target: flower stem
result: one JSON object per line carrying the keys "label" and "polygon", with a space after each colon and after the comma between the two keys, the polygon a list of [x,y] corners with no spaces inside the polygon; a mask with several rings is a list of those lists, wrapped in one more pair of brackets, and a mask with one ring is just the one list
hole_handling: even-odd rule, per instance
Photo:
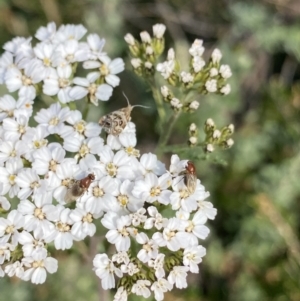
{"label": "flower stem", "polygon": [[178,112],[174,112],[171,116],[167,122],[165,122],[163,128],[166,128],[166,130],[161,132],[156,151],[158,157],[161,157],[162,155],[165,151],[165,147],[167,144],[173,130],[175,124],[177,120],[181,113],[180,111]]}

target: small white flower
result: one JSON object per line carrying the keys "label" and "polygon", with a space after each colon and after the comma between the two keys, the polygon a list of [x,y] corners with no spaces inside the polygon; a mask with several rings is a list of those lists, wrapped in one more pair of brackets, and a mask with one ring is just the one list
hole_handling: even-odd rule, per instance
{"label": "small white flower", "polygon": [[23,262],[25,266],[30,266],[30,268],[25,271],[23,277],[22,275],[22,280],[26,281],[31,280],[32,283],[37,284],[41,284],[45,282],[47,275],[46,271],[47,272],[51,274],[55,273],[56,272],[58,267],[58,263],[57,260],[51,257],[47,257],[47,252],[45,249],[45,252],[33,253],[31,257],[27,257],[23,258],[22,262]]}
{"label": "small white flower", "polygon": [[79,240],[83,240],[86,236],[92,236],[94,235],[96,231],[96,227],[94,223],[93,224],[94,218],[98,217],[99,216],[95,216],[89,212],[88,212],[81,207],[77,206],[77,208],[71,211],[70,216],[74,223],[72,226],[72,228],[71,232],[74,237]]}
{"label": "small white flower", "polygon": [[148,298],[151,294],[151,293],[148,287],[152,284],[151,283],[149,280],[137,280],[137,281],[132,287],[131,292],[134,293],[139,296],[143,296],[144,298]]}
{"label": "small white flower", "polygon": [[12,264],[9,264],[5,266],[5,273],[10,277],[17,276],[15,277],[22,278],[24,274],[24,270],[23,263],[19,262],[21,261],[17,261]]}
{"label": "small white flower", "polygon": [[184,250],[183,263],[184,265],[189,267],[190,271],[193,273],[198,273],[199,271],[198,263],[202,262],[202,257],[206,255],[206,249],[203,247],[199,245],[197,246],[195,246],[189,247]]}
{"label": "small white flower", "polygon": [[47,109],[42,109],[36,114],[34,118],[38,123],[46,128],[50,134],[55,134],[55,133],[59,134],[63,129],[65,125],[64,126],[64,122],[68,119],[70,113],[70,109],[68,107],[62,108],[61,107],[59,103],[54,103]]}
{"label": "small white flower", "polygon": [[16,210],[12,210],[7,216],[7,218],[0,217],[0,237],[5,237],[5,239],[7,239],[11,238],[11,241],[13,245],[17,245],[18,241],[18,236],[19,234],[18,229],[22,228],[24,225],[24,217]]}
{"label": "small white flower", "polygon": [[9,159],[6,163],[5,169],[4,167],[0,167],[0,182],[3,183],[2,194],[4,195],[8,192],[10,199],[18,194],[20,188],[15,181],[17,175],[23,167],[23,165],[22,160],[18,158],[19,159]]}
{"label": "small white flower", "polygon": [[155,275],[158,279],[163,277],[165,276],[164,263],[165,254],[160,253],[160,254],[157,255],[156,258],[152,259],[151,258],[148,262],[149,267],[152,267],[155,271]]}
{"label": "small white flower", "polygon": [[59,164],[64,160],[66,153],[66,151],[62,148],[60,144],[56,143],[52,143],[47,146],[41,148],[34,152],[33,157],[33,161],[32,166],[34,170],[36,170],[37,174],[41,175],[45,175],[46,174],[50,171],[55,172]]}
{"label": "small white flower", "polygon": [[92,103],[97,106],[98,106],[98,100],[105,101],[106,101],[111,97],[113,89],[110,85],[106,84],[95,84],[96,80],[98,80],[100,76],[100,72],[92,72],[88,74],[86,78],[75,77],[72,82],[78,86],[73,86],[69,92],[70,97],[75,100],[81,99],[87,96],[91,103]]}
{"label": "small white flower", "polygon": [[130,259],[127,253],[127,252],[122,251],[117,253],[112,256],[112,260],[113,262],[117,262],[119,264],[123,263],[128,264],[130,261]]}
{"label": "small white flower", "polygon": [[97,254],[93,260],[93,264],[94,268],[93,269],[98,277],[101,279],[101,282],[103,289],[107,290],[115,287],[115,280],[114,275],[115,273],[118,277],[122,277],[122,273],[120,269],[118,269],[108,257],[106,254]]}
{"label": "small white flower", "polygon": [[109,230],[106,235],[107,240],[111,243],[115,244],[117,251],[127,251],[130,247],[130,234],[131,230],[129,227],[131,224],[131,220],[129,216],[118,216],[116,213],[112,212],[108,212],[102,219],[101,221],[104,227],[108,228]]}
{"label": "small white flower", "polygon": [[28,129],[28,124],[29,118],[21,112],[18,112],[21,114],[16,114],[15,118],[5,118],[3,121],[4,139],[7,141],[13,141],[17,140],[22,136],[25,134]]}
{"label": "small white flower", "polygon": [[162,301],[164,298],[164,293],[171,290],[173,286],[170,282],[163,278],[160,278],[152,284],[151,289],[153,292],[154,290],[155,300],[158,301]]}
{"label": "small white flower", "polygon": [[188,287],[187,286],[187,280],[186,282],[187,273],[189,270],[189,268],[184,266],[174,266],[168,277],[168,281],[173,285],[174,283],[176,287],[180,289]]}
{"label": "small white flower", "polygon": [[117,291],[114,297],[113,301],[127,301],[128,295],[126,289],[125,290],[123,286],[120,286]]}
{"label": "small white flower", "polygon": [[46,184],[45,180],[39,178],[39,177],[35,171],[35,170],[29,168],[25,168],[20,170],[16,178],[15,179],[15,183],[20,187],[20,191],[18,193],[18,197],[22,200],[26,199],[27,198],[33,193],[37,194],[46,192],[46,188],[47,184]]}
{"label": "small white flower", "polygon": [[170,196],[172,192],[168,188],[171,182],[171,176],[167,173],[158,178],[157,176],[152,173],[147,173],[144,180],[137,181],[132,192],[135,197],[140,198],[144,201],[151,203],[157,201],[162,204],[167,205],[170,203]]}
{"label": "small white flower", "polygon": [[33,202],[26,200],[21,201],[18,206],[18,210],[25,218],[24,229],[30,232],[33,231],[36,237],[41,237],[49,235],[55,226],[46,218],[47,212],[53,208],[52,201],[52,192],[47,192],[47,193],[35,195]]}
{"label": "small white flower", "polygon": [[47,77],[44,79],[43,92],[44,94],[48,95],[53,96],[57,95],[58,99],[63,103],[67,103],[73,100],[69,95],[69,93],[71,89],[71,82],[72,68],[69,64],[64,66],[60,66],[56,68],[58,69],[51,68],[48,73]]}
{"label": "small white flower", "polygon": [[138,233],[136,237],[136,240],[138,243],[143,245],[141,250],[138,252],[137,257],[140,260],[145,263],[149,261],[150,259],[154,259],[157,257],[158,253],[158,246],[153,240],[148,238],[148,236],[144,233]]}
{"label": "small white flower", "polygon": [[186,232],[181,231],[182,225],[181,220],[180,220],[176,218],[170,218],[168,222],[167,226],[164,228],[163,233],[157,232],[153,234],[152,239],[161,247],[166,246],[169,250],[174,251],[178,251],[181,247],[185,247]]}
{"label": "small white flower", "polygon": [[45,237],[45,242],[50,242],[54,241],[55,248],[58,250],[63,250],[71,248],[73,244],[74,237],[71,232],[73,221],[69,216],[71,211],[69,208],[65,208],[61,205],[57,205],[56,207],[52,207],[51,211],[47,212],[47,219],[55,222],[55,228],[49,235]]}
{"label": "small white flower", "polygon": [[154,225],[155,227],[155,228],[159,230],[166,226],[168,221],[167,218],[163,218],[163,216],[158,211],[156,207],[152,206],[149,206],[147,210],[150,216],[145,222],[144,227],[144,229],[149,229],[153,228]]}
{"label": "small white flower", "polygon": [[23,255],[26,257],[32,256],[33,253],[37,253],[44,252],[45,248],[45,244],[42,238],[43,237],[33,237],[30,233],[26,231],[22,231],[19,235],[19,243],[22,245]]}
{"label": "small white flower", "polygon": [[132,262],[127,263],[129,264],[125,264],[121,265],[121,270],[123,273],[127,273],[128,275],[132,276],[140,271],[140,270],[137,265]]}
{"label": "small white flower", "polygon": [[2,196],[0,196],[0,208],[6,211],[8,211],[10,209],[11,205],[9,201],[8,201],[6,197]]}
{"label": "small white flower", "polygon": [[35,35],[36,38],[41,41],[47,42],[51,42],[56,32],[56,24],[53,22],[51,22],[47,24],[47,27],[40,27],[37,31]]}
{"label": "small white flower", "polygon": [[87,43],[90,49],[89,58],[90,59],[95,60],[100,56],[105,54],[102,51],[103,48],[105,44],[105,39],[101,39],[98,34],[89,34],[87,37]]}

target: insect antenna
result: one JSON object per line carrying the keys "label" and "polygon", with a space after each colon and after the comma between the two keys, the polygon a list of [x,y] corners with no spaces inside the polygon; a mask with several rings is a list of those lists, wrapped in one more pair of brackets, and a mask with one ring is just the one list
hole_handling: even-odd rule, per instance
{"label": "insect antenna", "polygon": [[131,106],[131,105],[128,98],[124,92],[122,92],[127,101],[128,105],[129,108],[130,106],[133,110],[134,107],[138,107],[149,108],[151,108],[146,106],[140,105],[135,105]]}

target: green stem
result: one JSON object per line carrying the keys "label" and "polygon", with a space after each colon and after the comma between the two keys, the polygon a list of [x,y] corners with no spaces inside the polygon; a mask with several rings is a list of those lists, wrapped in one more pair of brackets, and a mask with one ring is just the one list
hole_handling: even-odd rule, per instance
{"label": "green stem", "polygon": [[90,103],[86,102],[82,116],[82,119],[86,121],[88,113],[89,113],[89,104]]}
{"label": "green stem", "polygon": [[173,130],[175,124],[177,120],[181,113],[180,111],[178,112],[174,112],[174,113],[165,124],[166,128],[166,130],[161,132],[160,139],[159,137],[158,145],[156,150],[156,154],[157,154],[159,158],[165,152],[164,149],[168,141]]}
{"label": "green stem", "polygon": [[158,90],[157,86],[155,82],[155,80],[151,81],[150,80],[148,81],[151,88],[152,94],[155,101],[159,117],[160,121],[161,126],[165,120],[166,114],[163,104],[162,98],[160,93]]}

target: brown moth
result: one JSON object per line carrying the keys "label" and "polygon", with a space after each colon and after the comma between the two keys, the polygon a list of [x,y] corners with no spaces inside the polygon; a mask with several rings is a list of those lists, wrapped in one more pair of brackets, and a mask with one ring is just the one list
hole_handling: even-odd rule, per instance
{"label": "brown moth", "polygon": [[70,185],[67,190],[67,192],[64,199],[68,203],[74,201],[75,201],[85,193],[88,189],[92,181],[96,179],[95,178],[94,174],[88,174],[86,177],[80,180],[76,180],[72,183]]}
{"label": "brown moth", "polygon": [[128,99],[124,93],[124,95],[128,104],[128,106],[112,112],[106,115],[102,116],[99,120],[99,125],[104,128],[105,131],[109,134],[114,135],[112,136],[117,136],[123,131],[127,124],[131,119],[131,113],[134,107],[138,107],[138,106],[147,108],[147,107],[140,105],[131,106]]}
{"label": "brown moth", "polygon": [[185,166],[185,171],[184,182],[187,187],[189,194],[193,194],[195,192],[197,184],[197,180],[196,169],[194,164],[192,161],[188,161],[186,167]]}

